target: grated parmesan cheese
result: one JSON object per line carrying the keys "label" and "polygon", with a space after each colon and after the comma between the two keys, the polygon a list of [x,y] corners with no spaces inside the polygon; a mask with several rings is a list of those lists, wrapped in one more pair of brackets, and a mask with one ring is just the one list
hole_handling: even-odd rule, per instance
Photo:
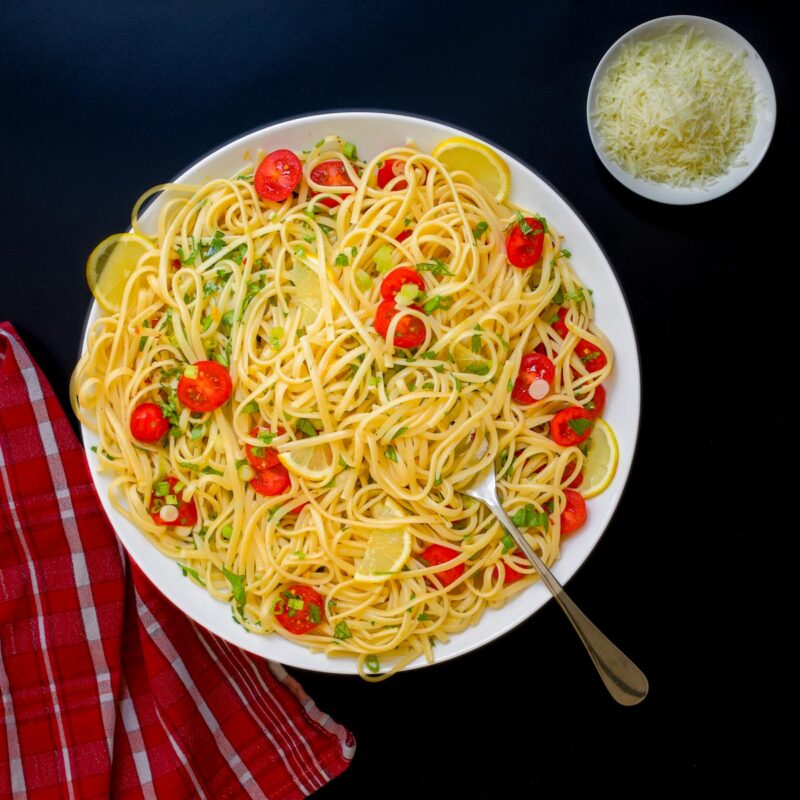
{"label": "grated parmesan cheese", "polygon": [[729,170],[742,148],[752,137],[755,125],[753,81],[743,65],[744,53],[735,54],[691,28],[682,26],[657,38],[625,45],[598,85],[594,123],[607,155],[635,177],[680,187],[705,185]]}

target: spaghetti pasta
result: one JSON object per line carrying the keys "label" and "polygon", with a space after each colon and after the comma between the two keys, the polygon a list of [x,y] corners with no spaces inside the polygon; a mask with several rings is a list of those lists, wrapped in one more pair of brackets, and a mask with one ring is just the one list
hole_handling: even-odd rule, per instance
{"label": "spaghetti pasta", "polygon": [[[99,433],[98,462],[112,476],[111,503],[196,582],[231,607],[234,618],[252,633],[277,633],[330,655],[356,657],[362,674],[377,680],[422,655],[432,661],[434,647],[534,581],[536,574],[485,509],[458,492],[494,459],[504,507],[523,522],[526,537],[548,565],[558,558],[567,490],[586,457],[579,445],[558,445],[548,433],[554,413],[573,406],[591,407],[597,389],[613,367],[612,349],[593,325],[592,293],[579,282],[552,222],[536,217],[543,250],[531,268],[517,269],[508,263],[504,242],[508,226],[529,227],[519,209],[498,203],[468,172],[448,171],[433,157],[410,146],[393,148],[363,162],[343,140],[330,135],[301,156],[303,178],[284,202],[265,202],[255,188],[251,172],[194,186],[164,184],[156,233],[142,232],[136,215],[147,195],[134,208],[133,229],[149,244],[126,283],[120,309],[95,321],[72,379],[73,406],[81,421]],[[227,369],[234,387],[229,401],[211,411],[193,411],[176,397],[176,386],[207,360]],[[542,397],[520,404],[511,397],[523,357],[535,350],[553,363],[554,374]],[[373,324],[385,274],[401,265],[413,266],[425,285],[404,284],[384,337]],[[370,548],[380,547],[383,538],[410,543],[395,570],[365,578],[358,571]],[[136,440],[129,423],[138,406],[155,402],[169,421],[169,434],[155,442]],[[276,622],[276,610],[308,610],[308,602],[290,588],[311,586],[323,600],[304,633],[294,633]],[[275,496],[252,488],[272,453],[288,468],[291,484]],[[347,180],[336,184],[316,182],[317,166],[335,161]],[[412,323],[425,339],[416,347],[399,348],[402,328]],[[443,565],[422,556],[431,545],[445,546],[454,556]],[[159,519],[158,509],[172,505],[196,509],[196,524],[172,512]],[[396,176],[381,188],[376,175],[392,158],[398,164]]]}

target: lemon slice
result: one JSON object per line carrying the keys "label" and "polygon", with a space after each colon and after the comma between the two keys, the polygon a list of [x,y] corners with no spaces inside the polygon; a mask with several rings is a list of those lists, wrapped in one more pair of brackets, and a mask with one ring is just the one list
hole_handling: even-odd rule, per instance
{"label": "lemon slice", "polygon": [[322,295],[318,275],[312,269],[302,262],[296,261],[292,269],[288,274],[296,288],[295,296],[302,311],[302,326],[310,325],[319,315],[322,307]]}
{"label": "lemon slice", "polygon": [[111,312],[119,311],[125,288],[128,279],[145,253],[153,251],[153,246],[141,236],[129,233],[111,235],[100,243],[92,252],[87,261],[86,270],[86,278],[90,289],[95,298],[106,311]]}
{"label": "lemon slice", "polygon": [[598,418],[595,423],[594,429],[588,440],[588,454],[585,460],[583,469],[584,479],[580,490],[585,499],[597,496],[609,486],[616,472],[619,454],[617,442],[612,429],[603,419]]}
{"label": "lemon slice", "polygon": [[439,143],[432,153],[449,171],[460,170],[467,172],[488,189],[498,202],[503,202],[508,196],[511,179],[509,169],[504,160],[492,149],[482,143],[463,137],[451,137]]}
{"label": "lemon slice", "polygon": [[329,445],[315,445],[312,440],[309,446],[297,448],[292,450],[279,453],[278,459],[290,472],[299,477],[312,482],[326,481],[331,479],[332,475],[333,454]]}
{"label": "lemon slice", "polygon": [[402,528],[374,530],[370,535],[365,553],[358,566],[354,577],[357,581],[374,583],[384,581],[401,570],[411,551],[411,533],[407,527]]}

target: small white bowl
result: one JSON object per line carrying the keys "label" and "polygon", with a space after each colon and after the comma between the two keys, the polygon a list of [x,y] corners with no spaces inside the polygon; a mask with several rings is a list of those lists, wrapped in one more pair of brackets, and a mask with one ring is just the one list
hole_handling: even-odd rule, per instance
{"label": "small white bowl", "polygon": [[[667,204],[688,205],[709,201],[727,193],[744,181],[756,168],[764,156],[771,142],[776,122],[776,101],[774,89],[769,73],[763,61],[753,47],[740,35],[729,27],[708,18],[688,15],[672,15],[651,20],[632,29],[615,42],[600,61],[591,80],[587,101],[587,121],[590,137],[598,157],[611,174],[627,188],[648,199]],[[608,68],[614,62],[622,47],[626,44],[654,38],[681,24],[686,24],[734,52],[745,51],[744,65],[754,82],[756,122],[752,138],[743,148],[738,159],[743,166],[733,166],[723,175],[703,187],[676,187],[635,177],[606,155],[592,119],[596,103],[597,86]]]}

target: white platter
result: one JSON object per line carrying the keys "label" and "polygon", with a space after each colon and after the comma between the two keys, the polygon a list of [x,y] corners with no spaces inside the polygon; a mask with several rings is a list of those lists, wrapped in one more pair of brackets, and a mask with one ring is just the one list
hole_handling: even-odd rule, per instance
{"label": "white platter", "polygon": [[[588,502],[589,518],[581,532],[567,539],[553,573],[565,584],[587,558],[606,529],[626,483],[636,443],[640,411],[640,373],[637,346],[629,311],[617,280],[601,248],[577,214],[555,190],[520,161],[493,145],[505,158],[512,174],[512,200],[547,217],[563,235],[577,273],[593,291],[597,309],[597,322],[615,347],[615,370],[607,383],[608,395],[606,418],[616,432],[621,453],[616,477],[607,491]],[[421,149],[430,152],[440,140],[455,135],[476,136],[445,124],[418,117],[368,111],[323,113],[280,122],[244,135],[216,149],[185,170],[176,180],[194,183],[235,174],[246,159],[245,154],[284,148],[300,151],[332,132],[356,144],[363,158],[412,138]],[[91,472],[106,513],[127,552],[162,593],[191,618],[215,634],[255,654],[295,667],[331,673],[356,674],[355,659],[334,658],[311,651],[277,636],[249,634],[232,620],[230,607],[212,598],[205,590],[183,577],[176,563],[159,552],[137,528],[113,509],[108,497],[110,478],[97,472],[95,455],[89,449],[98,442],[93,432],[83,426],[83,438]],[[435,647],[437,662],[447,661],[488,643],[520,624],[546,603],[550,596],[545,587],[537,583],[497,610],[488,610],[477,625],[453,636],[449,643]],[[143,225],[146,229],[157,216],[158,200],[144,212]],[[101,315],[96,302],[90,310],[89,324]],[[421,657],[406,669],[427,666]]]}
{"label": "white platter", "polygon": [[[749,177],[760,163],[769,148],[776,124],[776,99],[774,89],[767,67],[752,45],[734,30],[711,19],[689,15],[673,15],[650,20],[630,30],[615,42],[600,61],[591,80],[587,100],[587,123],[591,140],[600,161],[617,180],[632,191],[653,201],[675,205],[688,205],[706,202],[728,193]],[[616,59],[622,47],[630,43],[651,39],[668,32],[679,25],[688,25],[735,53],[745,52],[744,65],[754,82],[756,123],[752,138],[745,146],[729,171],[704,187],[676,187],[635,177],[606,155],[592,118],[596,105],[597,88],[601,78]]]}

